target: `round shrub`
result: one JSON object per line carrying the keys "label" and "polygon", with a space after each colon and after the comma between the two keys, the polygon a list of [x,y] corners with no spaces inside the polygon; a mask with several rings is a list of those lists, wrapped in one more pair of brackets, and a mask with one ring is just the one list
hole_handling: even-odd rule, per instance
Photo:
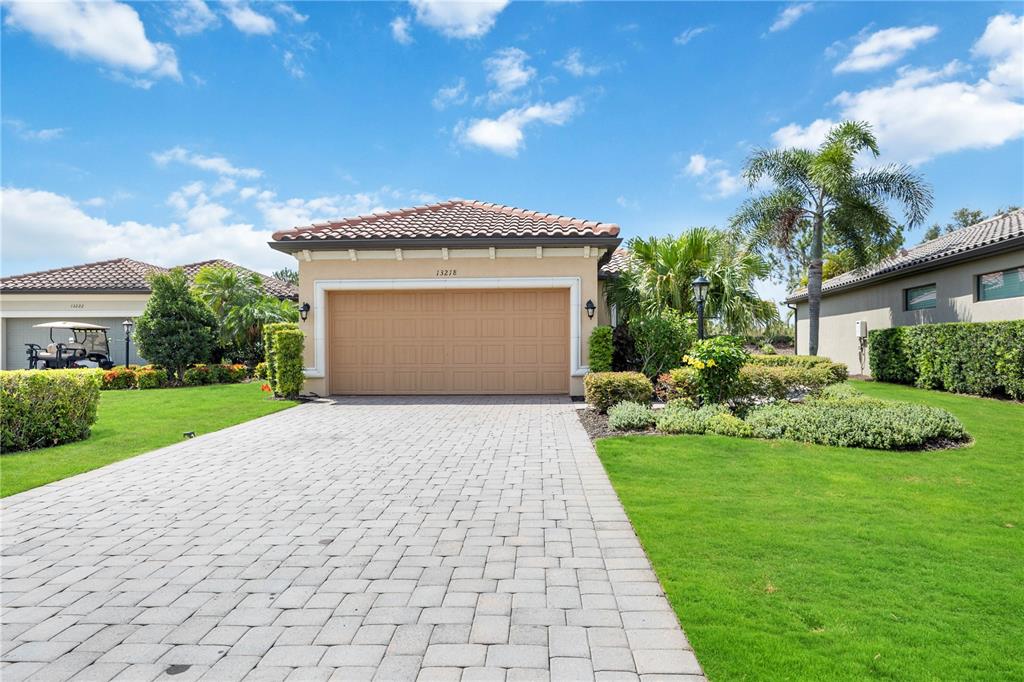
{"label": "round shrub", "polygon": [[585,397],[587,403],[600,412],[604,413],[612,406],[624,401],[646,404],[650,403],[653,391],[653,387],[650,381],[644,374],[637,372],[599,372],[587,374],[584,379]]}
{"label": "round shrub", "polygon": [[229,383],[229,371],[227,366],[222,364],[212,364],[207,366],[209,379],[209,383],[214,384]]}
{"label": "round shrub", "polygon": [[166,370],[161,368],[147,366],[139,369],[136,373],[137,383],[137,387],[141,390],[162,388],[168,384],[168,374]]}
{"label": "round shrub", "polygon": [[623,401],[608,409],[608,427],[617,431],[632,431],[645,430],[654,425],[655,419],[652,411],[647,405],[634,402]]}
{"label": "round shrub", "polygon": [[4,453],[46,447],[87,438],[96,419],[102,378],[100,370],[70,369],[66,370],[17,370],[0,372],[0,451]]}
{"label": "round shrub", "polygon": [[658,398],[666,402],[680,398],[687,398],[695,402],[699,395],[696,370],[690,367],[681,367],[670,370],[659,376],[656,391]]}
{"label": "round shrub", "polygon": [[184,371],[183,382],[186,386],[193,386],[206,385],[211,383],[211,372],[209,367],[204,364],[199,364]]}
{"label": "round shrub", "polygon": [[693,409],[690,402],[684,399],[670,402],[655,415],[657,429],[663,433],[674,434],[702,434],[706,432],[710,418],[716,415],[729,412],[726,407],[718,404],[710,404],[697,409]]}
{"label": "round shrub", "polygon": [[695,369],[698,392],[705,401],[711,403],[721,402],[730,396],[735,382],[740,370],[749,356],[743,349],[739,339],[726,335],[698,341],[692,345],[689,351],[683,358],[683,362]]}
{"label": "round shrub", "polygon": [[249,374],[247,368],[244,364],[236,363],[226,366],[226,383],[239,383],[245,380]]}
{"label": "round shrub", "polygon": [[129,367],[115,367],[110,370],[103,372],[101,380],[101,390],[121,390],[132,389],[136,387],[137,383],[136,371]]}
{"label": "round shrub", "polygon": [[751,437],[753,431],[751,426],[738,417],[729,413],[723,412],[709,417],[706,424],[707,432],[726,436],[739,437]]}

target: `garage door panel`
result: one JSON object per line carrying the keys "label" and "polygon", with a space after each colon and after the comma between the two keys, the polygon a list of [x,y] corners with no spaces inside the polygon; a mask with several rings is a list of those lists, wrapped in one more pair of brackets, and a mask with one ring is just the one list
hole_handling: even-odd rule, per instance
{"label": "garage door panel", "polygon": [[330,391],[343,394],[504,394],[567,393],[569,380],[568,291],[562,290],[510,290],[335,292],[329,295],[329,371]]}

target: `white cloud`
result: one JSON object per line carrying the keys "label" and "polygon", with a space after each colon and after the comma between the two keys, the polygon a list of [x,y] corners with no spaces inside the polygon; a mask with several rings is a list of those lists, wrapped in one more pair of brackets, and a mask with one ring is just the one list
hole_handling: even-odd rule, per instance
{"label": "white cloud", "polygon": [[604,67],[596,64],[586,64],[583,60],[582,54],[580,49],[576,48],[569,51],[564,59],[555,64],[559,66],[575,77],[592,76],[599,74],[604,70]]}
{"label": "white cloud", "polygon": [[5,23],[9,27],[27,31],[39,39],[74,57],[92,59],[116,70],[125,69],[152,79],[165,77],[181,81],[175,52],[169,44],[152,42],[146,37],[145,28],[137,12],[131,6],[117,2],[85,2],[77,0],[71,2],[5,2]]}
{"label": "white cloud", "polygon": [[269,35],[276,31],[276,22],[270,17],[257,13],[248,3],[241,0],[234,0],[224,3],[224,12],[229,21],[241,32],[254,35]]}
{"label": "white cloud", "polygon": [[24,140],[45,142],[61,138],[68,129],[62,128],[54,128],[34,129],[24,122],[17,119],[4,119],[3,123],[9,126],[15,133],[19,137]]}
{"label": "white cloud", "polygon": [[432,101],[433,107],[438,110],[443,110],[450,106],[463,104],[467,100],[466,87],[466,83],[464,78],[460,78],[453,85],[440,88],[436,93]]}
{"label": "white cloud", "polygon": [[233,165],[223,156],[207,156],[191,152],[182,147],[178,146],[162,152],[152,154],[152,158],[159,165],[164,166],[172,162],[180,163],[225,176],[247,178],[257,178],[263,175],[261,170],[253,168],[240,168]]}
{"label": "white cloud", "polygon": [[285,68],[292,77],[300,79],[305,76],[305,71],[303,66],[296,57],[294,53],[286,50],[283,54],[283,64]]}
{"label": "white cloud", "polygon": [[897,27],[880,30],[864,37],[834,69],[836,73],[869,71],[879,69],[894,63],[922,43],[931,39],[939,33],[938,26]]}
{"label": "white cloud", "polygon": [[[114,223],[89,215],[72,198],[47,191],[27,188],[3,187],[2,195],[3,265],[7,273],[13,263],[22,272],[29,268],[52,267],[54,263],[70,264],[127,256],[159,265],[168,266],[220,257],[266,273],[294,261],[266,246],[272,231],[258,229],[246,222],[225,222],[224,214],[210,208],[204,222],[200,211],[192,216],[193,230],[173,222],[165,226],[129,221]],[[43,255],[39,247],[39,218],[46,215],[47,247]]]}
{"label": "white cloud", "polygon": [[989,59],[991,66],[988,76],[988,81],[997,86],[1008,87],[1024,95],[1024,16],[1014,16],[1010,14],[1002,14],[991,18],[982,37],[973,46],[972,52],[977,56]]}
{"label": "white cloud", "polygon": [[408,45],[412,43],[413,39],[410,30],[410,22],[408,18],[403,16],[399,16],[394,18],[390,24],[392,35],[395,41],[403,45]]}
{"label": "white cloud", "polygon": [[621,195],[616,198],[616,203],[621,207],[627,209],[639,209],[639,202],[635,200],[630,199]]}
{"label": "white cloud", "polygon": [[516,91],[526,86],[536,76],[536,69],[526,65],[529,55],[522,50],[517,48],[509,47],[498,50],[490,57],[485,60],[484,65],[487,72],[487,79],[495,88],[488,93],[487,99],[490,104],[500,104],[509,100]]}
{"label": "white cloud", "polygon": [[813,8],[813,3],[808,2],[789,5],[779,12],[775,20],[768,30],[771,32],[777,32],[787,29]]}
{"label": "white cloud", "polygon": [[295,198],[279,200],[273,191],[263,191],[257,195],[256,206],[260,211],[267,226],[274,230],[286,229],[311,224],[315,222],[386,211],[384,191],[339,195],[324,196],[311,199]]}
{"label": "white cloud", "polygon": [[104,197],[93,197],[88,199],[83,202],[84,205],[92,207],[102,207],[106,205],[107,201]]}
{"label": "white cloud", "polygon": [[289,20],[295,23],[305,23],[309,17],[300,13],[290,4],[283,2],[276,2],[272,5],[272,9],[279,14],[285,17]]}
{"label": "white cloud", "polygon": [[710,30],[710,26],[689,27],[674,38],[673,42],[678,45],[685,45],[700,35]]}
{"label": "white cloud", "polygon": [[410,0],[415,11],[417,21],[436,30],[449,37],[462,39],[479,38],[487,34],[494,25],[498,14],[507,6],[509,0]]}
{"label": "white cloud", "polygon": [[838,116],[819,119],[806,126],[791,123],[773,133],[773,140],[780,146],[816,147],[835,120],[862,120],[872,123],[883,153],[894,160],[918,164],[942,154],[967,149],[993,148],[1024,136],[1024,85],[1013,76],[1020,70],[1024,38],[1024,20],[1006,15],[998,15],[990,19],[985,34],[974,44],[974,54],[989,59],[988,76],[975,82],[953,78],[964,70],[962,65],[954,60],[941,69],[901,68],[893,83],[856,92],[841,92],[832,102],[838,109]]}
{"label": "white cloud", "polygon": [[178,36],[199,34],[219,24],[219,19],[203,0],[183,0],[182,2],[172,3],[170,11],[171,27]]}
{"label": "white cloud", "polygon": [[726,166],[725,162],[719,159],[709,158],[701,154],[692,154],[683,170],[684,174],[698,179],[698,185],[704,190],[706,198],[719,199],[735,195],[743,189],[743,180],[738,176],[731,173]]}
{"label": "white cloud", "polygon": [[582,109],[582,104],[577,97],[570,97],[556,103],[540,103],[508,110],[496,119],[486,118],[473,120],[468,123],[460,123],[456,129],[456,135],[463,144],[482,147],[507,156],[516,156],[524,143],[524,128],[534,123],[541,123],[560,126],[565,124]]}

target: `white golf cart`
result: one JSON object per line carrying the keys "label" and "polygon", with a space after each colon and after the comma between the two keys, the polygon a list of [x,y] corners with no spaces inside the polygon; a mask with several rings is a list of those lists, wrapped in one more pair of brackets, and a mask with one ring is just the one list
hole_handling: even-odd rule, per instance
{"label": "white golf cart", "polygon": [[[34,325],[34,328],[49,329],[50,343],[44,348],[38,344],[26,343],[29,369],[55,369],[97,367],[110,370],[114,365],[110,358],[110,351],[107,333],[109,328],[94,324],[68,321],[57,321]],[[62,339],[67,332],[67,341],[55,341],[54,336],[55,329]]]}

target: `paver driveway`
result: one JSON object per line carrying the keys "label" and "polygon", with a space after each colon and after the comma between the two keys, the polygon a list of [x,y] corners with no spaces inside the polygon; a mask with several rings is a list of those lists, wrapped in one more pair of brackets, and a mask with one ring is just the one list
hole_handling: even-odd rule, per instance
{"label": "paver driveway", "polygon": [[569,400],[546,398],[386,399],[329,400],[305,405],[8,498],[3,517],[3,680],[97,679],[448,680],[700,679],[698,666]]}

